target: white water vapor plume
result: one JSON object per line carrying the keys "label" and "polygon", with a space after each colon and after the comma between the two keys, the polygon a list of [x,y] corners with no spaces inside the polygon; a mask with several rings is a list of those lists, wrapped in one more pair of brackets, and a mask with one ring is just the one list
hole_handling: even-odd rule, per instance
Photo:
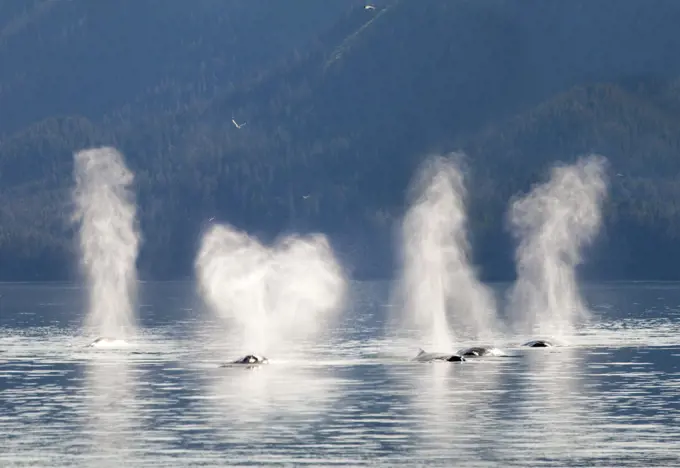
{"label": "white water vapor plume", "polygon": [[579,293],[575,271],[576,266],[582,262],[582,249],[596,237],[601,224],[601,205],[606,195],[607,185],[605,177],[606,158],[596,155],[583,157],[571,165],[558,165],[552,169],[550,180],[536,187],[526,196],[513,202],[509,212],[509,220],[513,232],[519,240],[516,256],[518,278],[510,292],[509,302],[511,315],[517,332],[528,334],[561,337],[572,332],[578,321],[587,319],[589,313]]}
{"label": "white water vapor plume", "polygon": [[196,267],[201,295],[213,311],[235,328],[236,336],[244,350],[257,353],[286,352],[294,348],[297,341],[313,340],[319,331],[326,328],[329,320],[340,310],[344,302],[346,291],[346,281],[341,268],[325,236],[317,234],[306,236],[288,236],[270,247],[265,246],[255,239],[227,225],[214,225],[205,233],[196,261]]}
{"label": "white water vapor plume", "polygon": [[447,157],[434,157],[425,161],[411,187],[411,205],[402,223],[402,269],[396,293],[398,304],[402,307],[399,316],[402,326],[415,330],[422,344],[438,350],[452,349],[454,338],[477,339],[489,337],[495,327],[495,299],[491,290],[478,280],[475,268],[471,265],[470,246],[467,236],[466,193],[461,165],[463,154],[455,153]]}
{"label": "white water vapor plume", "polygon": [[81,265],[88,289],[89,307],[86,317],[86,326],[101,336],[124,338],[133,332],[136,321],[134,315],[137,281],[136,266],[140,237],[136,222],[136,206],[133,193],[130,188],[134,175],[126,166],[122,155],[114,148],[104,147],[81,151],[75,154],[74,178],[75,182],[73,197],[75,206],[74,221],[79,224],[79,240]]}

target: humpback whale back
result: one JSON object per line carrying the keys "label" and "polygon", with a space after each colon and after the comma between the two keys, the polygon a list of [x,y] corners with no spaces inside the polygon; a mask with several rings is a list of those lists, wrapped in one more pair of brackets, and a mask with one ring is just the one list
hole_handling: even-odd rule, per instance
{"label": "humpback whale back", "polygon": [[452,355],[447,359],[445,360],[448,362],[461,362],[467,360],[462,356],[456,355]]}
{"label": "humpback whale back", "polygon": [[248,355],[239,360],[234,361],[233,363],[240,364],[249,364],[264,363],[268,363],[268,359],[260,356],[252,355]]}
{"label": "humpback whale back", "polygon": [[477,346],[459,350],[457,353],[458,354],[465,357],[471,357],[494,356],[507,356],[504,352],[499,349],[494,347],[481,346]]}
{"label": "humpback whale back", "polygon": [[550,342],[546,340],[533,340],[524,344],[523,346],[530,347],[553,347],[554,345]]}
{"label": "humpback whale back", "polygon": [[268,364],[269,362],[267,358],[262,356],[250,354],[243,357],[239,359],[221,365],[220,367],[227,367],[243,365],[248,366],[255,366],[261,364]]}
{"label": "humpback whale back", "polygon": [[462,356],[471,357],[477,357],[484,356],[488,354],[488,350],[486,348],[482,347],[472,347],[459,351],[459,352]]}
{"label": "humpback whale back", "polygon": [[419,349],[419,351],[415,358],[412,359],[412,361],[421,362],[433,362],[437,361],[450,362],[460,362],[465,361],[465,358],[456,354],[444,353],[429,353],[424,351],[423,349]]}

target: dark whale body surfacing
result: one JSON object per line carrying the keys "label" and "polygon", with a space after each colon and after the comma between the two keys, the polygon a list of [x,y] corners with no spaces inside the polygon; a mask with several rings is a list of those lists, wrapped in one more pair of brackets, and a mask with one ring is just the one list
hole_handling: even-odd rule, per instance
{"label": "dark whale body surfacing", "polygon": [[533,340],[524,344],[523,346],[528,347],[553,347],[554,345],[550,342],[546,340]]}
{"label": "dark whale body surfacing", "polygon": [[471,347],[459,350],[457,353],[458,354],[465,357],[473,357],[496,356],[506,356],[504,352],[499,349],[494,347],[480,346]]}
{"label": "dark whale body surfacing", "polygon": [[443,362],[462,362],[466,360],[464,357],[457,354],[439,353],[428,353],[421,349],[420,348],[418,355],[411,361],[422,362],[434,362],[438,361]]}
{"label": "dark whale body surfacing", "polygon": [[246,356],[231,362],[220,365],[220,367],[244,366],[248,366],[250,367],[269,363],[268,358],[256,355],[246,355]]}

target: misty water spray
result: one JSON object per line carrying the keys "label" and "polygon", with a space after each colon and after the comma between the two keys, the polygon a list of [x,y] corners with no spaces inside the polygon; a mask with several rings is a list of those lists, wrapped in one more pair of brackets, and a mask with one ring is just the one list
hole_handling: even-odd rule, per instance
{"label": "misty water spray", "polygon": [[448,157],[434,157],[425,161],[411,188],[411,203],[403,221],[401,233],[402,269],[396,293],[401,325],[416,330],[417,337],[424,345],[440,350],[451,349],[453,337],[471,339],[487,338],[495,326],[495,299],[489,288],[479,282],[470,258],[470,246],[467,236],[466,193],[461,165],[462,154],[453,154]]}
{"label": "misty water spray", "polygon": [[317,334],[343,305],[346,289],[346,280],[327,240],[324,235],[289,236],[271,246],[266,246],[250,236],[227,225],[216,224],[205,233],[196,261],[196,267],[200,291],[205,301],[215,313],[228,323],[240,345],[245,351],[264,353],[289,351],[302,341],[314,340]]}
{"label": "misty water spray", "polygon": [[516,256],[518,278],[510,292],[509,301],[511,315],[517,331],[521,333],[560,336],[571,333],[576,322],[587,318],[588,312],[579,293],[575,271],[576,266],[582,262],[582,249],[591,242],[598,232],[601,224],[601,206],[606,193],[605,167],[607,162],[602,156],[592,155],[580,159],[572,165],[562,165],[554,167],[549,181],[534,188],[528,195],[513,202],[509,214],[510,224],[519,241]]}
{"label": "misty water spray", "polygon": [[75,187],[73,193],[75,208],[74,219],[79,225],[79,243],[82,269],[88,286],[89,306],[86,318],[86,326],[101,336],[123,339],[131,334],[135,326],[134,308],[136,299],[136,262],[140,240],[136,224],[136,206],[130,186],[133,181],[133,174],[126,166],[122,155],[113,148],[106,147],[81,151],[75,154],[74,169]]}

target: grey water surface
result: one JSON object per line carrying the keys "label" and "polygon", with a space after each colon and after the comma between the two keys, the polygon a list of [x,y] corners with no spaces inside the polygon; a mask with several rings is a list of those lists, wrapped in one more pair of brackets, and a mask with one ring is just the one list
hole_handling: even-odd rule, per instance
{"label": "grey water surface", "polygon": [[409,363],[418,347],[394,343],[384,331],[389,310],[387,282],[353,283],[348,309],[329,326],[322,343],[303,343],[291,354],[270,357],[270,365],[254,370],[217,368],[219,363],[249,351],[236,349],[219,322],[204,309],[191,283],[142,283],[138,314],[140,333],[129,350],[100,350],[82,347],[92,338],[83,334],[81,327],[86,307],[83,289],[72,285],[0,284],[0,467],[120,466],[424,466],[680,466],[680,283],[623,283],[586,285],[583,292],[593,313],[592,321],[569,339],[569,346],[547,349],[522,349],[519,337],[507,336],[495,344],[514,357],[480,359],[459,363]]}

